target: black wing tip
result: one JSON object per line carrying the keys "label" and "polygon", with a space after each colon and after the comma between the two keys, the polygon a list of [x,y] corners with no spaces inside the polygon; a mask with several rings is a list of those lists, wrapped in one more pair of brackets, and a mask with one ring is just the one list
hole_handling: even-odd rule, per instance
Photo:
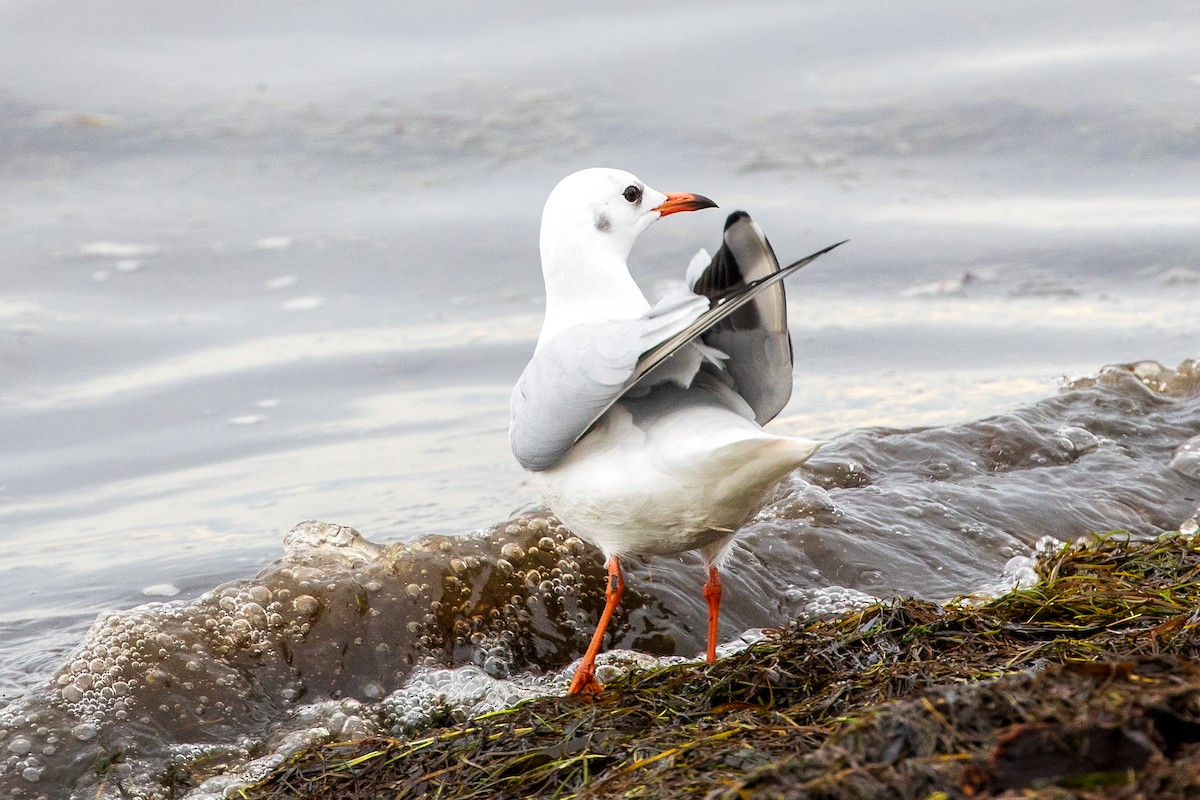
{"label": "black wing tip", "polygon": [[728,215],[724,226],[724,230],[728,230],[732,226],[742,219],[749,219],[750,217],[749,213],[743,210],[737,210]]}
{"label": "black wing tip", "polygon": [[808,258],[814,258],[818,256],[823,255],[849,242],[849,238],[828,246],[818,251]]}
{"label": "black wing tip", "polygon": [[828,246],[784,267],[780,272],[789,273],[794,271],[802,267],[846,243],[851,240],[847,239]]}

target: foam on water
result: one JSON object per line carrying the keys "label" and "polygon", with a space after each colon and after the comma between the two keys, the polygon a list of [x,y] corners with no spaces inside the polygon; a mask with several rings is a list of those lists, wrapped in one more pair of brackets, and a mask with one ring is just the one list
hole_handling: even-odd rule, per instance
{"label": "foam on water", "polygon": [[125,243],[106,241],[100,241],[83,245],[79,249],[80,255],[91,257],[119,259],[118,265],[122,263],[128,264],[130,259],[152,256],[159,254],[161,248],[157,245],[148,244]]}
{"label": "foam on water", "polygon": [[[0,762],[0,785],[11,784],[18,795],[34,796],[96,781],[89,765],[121,754],[106,780],[146,796],[159,796],[164,759],[186,766],[214,762],[213,742],[221,754],[250,735],[257,741],[268,727],[294,715],[317,698],[380,700],[400,686],[415,667],[434,668],[467,662],[497,679],[541,659],[522,630],[542,616],[557,640],[538,642],[547,654],[580,649],[570,634],[586,616],[577,600],[597,593],[575,588],[581,572],[576,556],[583,545],[542,515],[503,525],[504,539],[482,535],[426,541],[385,548],[366,541],[353,529],[316,522],[300,524],[285,540],[286,556],[252,580],[229,583],[191,602],[152,603],[130,611],[102,615],[74,655],[37,695],[8,707],[0,721],[0,745],[9,756]],[[43,783],[43,770],[55,777]]]}

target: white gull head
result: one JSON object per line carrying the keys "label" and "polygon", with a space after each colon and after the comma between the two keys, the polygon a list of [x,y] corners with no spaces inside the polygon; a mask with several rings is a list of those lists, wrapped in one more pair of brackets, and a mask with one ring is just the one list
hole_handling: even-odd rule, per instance
{"label": "white gull head", "polygon": [[540,239],[540,251],[547,298],[546,318],[538,346],[572,324],[591,319],[634,319],[645,313],[649,305],[628,271],[626,260],[639,235],[663,215],[716,206],[709,198],[687,193],[670,194],[657,191],[629,172],[607,168],[589,168],[568,175],[552,190],[543,210]]}

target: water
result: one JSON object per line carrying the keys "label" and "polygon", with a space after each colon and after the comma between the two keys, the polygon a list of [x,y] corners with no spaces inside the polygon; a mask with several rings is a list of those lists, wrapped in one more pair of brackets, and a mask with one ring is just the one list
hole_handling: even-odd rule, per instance
{"label": "water", "polygon": [[[600,12],[533,3],[518,12],[475,3],[451,20],[417,6],[361,3],[353,14],[314,3],[218,4],[202,15],[131,1],[94,9],[17,2],[0,7],[0,625],[0,707],[38,696],[100,614],[162,598],[142,590],[170,584],[185,608],[216,586],[270,569],[291,526],[312,517],[353,526],[381,544],[488,527],[536,498],[506,449],[507,392],[532,348],[542,309],[535,237],[542,201],[561,175],[590,164],[627,167],[661,190],[696,191],[754,214],[784,260],[847,237],[852,239],[789,286],[798,387],[778,429],[836,441],[827,459],[747,536],[728,594],[727,637],[805,609],[821,588],[942,596],[987,586],[1043,533],[1068,535],[1091,526],[1127,526],[1150,534],[1188,519],[1196,497],[1177,471],[1150,487],[1136,469],[1117,492],[1108,468],[1076,473],[1052,495],[1071,523],[1037,501],[1043,482],[969,464],[963,450],[990,452],[960,425],[990,416],[993,437],[1063,467],[1059,428],[1079,428],[1111,442],[1085,458],[1101,461],[1130,446],[1158,470],[1197,430],[1150,402],[1138,431],[1118,431],[1055,397],[1059,378],[1147,358],[1171,365],[1196,355],[1200,282],[1196,19],[1189,4],[1024,4],[995,8],[830,4],[617,4]],[[652,291],[679,272],[697,246],[715,247],[723,217],[715,212],[674,216],[647,232],[633,254],[638,276]],[[690,619],[695,601],[688,559],[653,566],[662,602],[635,614],[646,633],[622,643],[658,653],[698,651],[693,633],[653,622]],[[877,505],[846,520],[830,520],[819,492],[845,492],[835,466],[866,458]],[[746,574],[779,540],[791,542],[796,569],[758,587]],[[885,487],[925,464],[941,477],[938,491],[915,500]],[[512,668],[555,666],[580,644],[572,630],[553,652],[513,660]],[[987,505],[987,522],[960,517],[971,502]],[[934,503],[963,531],[949,538]],[[897,435],[871,427],[934,429]],[[472,660],[470,647],[444,661]]]}
{"label": "water", "polygon": [[[199,597],[102,615],[78,648],[42,688],[0,713],[0,772],[20,794],[59,796],[64,786],[82,795],[164,797],[190,789],[207,798],[252,779],[306,742],[371,734],[404,735],[431,723],[564,688],[569,664],[584,648],[604,601],[603,559],[543,512],[530,512],[470,535],[432,535],[384,548],[348,528],[309,521],[286,537],[286,555],[250,579],[229,582]],[[1174,458],[1200,436],[1200,366],[1191,361],[1177,372],[1146,362],[1079,381],[1056,397],[978,422],[908,430],[865,428],[840,437],[789,478],[737,541],[723,574],[727,599],[721,618],[725,637],[897,593],[942,600],[965,589],[994,593],[1029,573],[1027,555],[1045,542],[1116,527],[1146,537],[1196,523],[1200,481]],[[626,599],[613,624],[613,646],[636,650],[635,663],[698,653],[704,646],[703,570],[695,553],[680,558],[628,564]]]}

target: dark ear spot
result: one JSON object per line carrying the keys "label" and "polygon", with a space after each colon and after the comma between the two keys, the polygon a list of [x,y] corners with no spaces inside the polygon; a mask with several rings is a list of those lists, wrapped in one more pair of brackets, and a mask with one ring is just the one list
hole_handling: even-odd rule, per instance
{"label": "dark ear spot", "polygon": [[596,229],[601,232],[607,231],[611,226],[611,220],[605,213],[601,213],[596,216],[594,224]]}

